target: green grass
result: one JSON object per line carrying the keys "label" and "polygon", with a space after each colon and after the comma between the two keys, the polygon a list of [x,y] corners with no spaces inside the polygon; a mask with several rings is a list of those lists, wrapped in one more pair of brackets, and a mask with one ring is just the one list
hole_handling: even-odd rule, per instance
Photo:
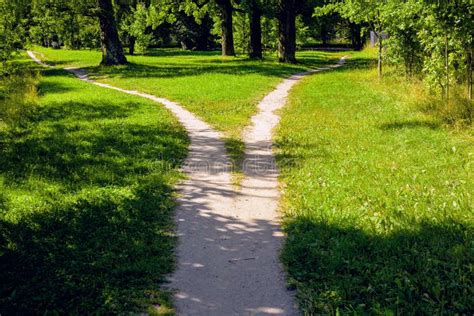
{"label": "green grass", "polygon": [[168,295],[160,289],[165,275],[173,270],[174,226],[172,215],[174,195],[173,187],[181,176],[177,169],[187,153],[188,139],[183,129],[172,116],[158,105],[142,99],[107,90],[82,82],[60,70],[45,70],[39,85],[38,109],[28,127],[0,131],[0,271],[0,314],[81,314],[94,312],[100,314],[139,312],[144,311],[161,314],[169,313],[171,309]]}
{"label": "green grass", "polygon": [[128,56],[129,65],[109,68],[96,66],[100,63],[100,51],[80,51],[56,50],[33,47],[45,61],[62,66],[86,67],[95,79],[124,88],[148,93],[178,102],[217,129],[224,132],[228,151],[238,166],[243,156],[244,147],[241,141],[242,129],[249,124],[250,118],[256,111],[256,107],[260,100],[275,87],[282,79],[295,73],[326,64],[338,59],[344,53],[330,53],[311,51],[301,52],[297,54],[301,63],[297,65],[286,65],[278,63],[274,57],[268,55],[265,61],[252,61],[242,57],[221,57],[219,52],[191,52],[168,49],[151,50],[147,56]]}
{"label": "green grass", "polygon": [[472,195],[474,191],[473,157],[474,141],[472,128],[455,130],[443,125],[442,121],[421,112],[414,103],[411,85],[389,78],[380,83],[367,55],[357,54],[345,68],[306,78],[292,93],[288,105],[282,112],[282,121],[277,133],[277,151],[284,191],[283,209],[285,213],[284,227],[288,235],[282,257],[290,276],[292,286],[296,287],[301,308],[307,314],[338,314],[413,315],[470,314],[474,305],[474,219]]}

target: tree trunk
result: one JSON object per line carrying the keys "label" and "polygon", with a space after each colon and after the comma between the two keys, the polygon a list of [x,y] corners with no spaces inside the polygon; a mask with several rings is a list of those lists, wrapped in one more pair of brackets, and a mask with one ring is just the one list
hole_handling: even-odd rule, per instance
{"label": "tree trunk", "polygon": [[329,31],[327,26],[325,25],[327,24],[323,24],[321,28],[321,38],[323,47],[327,47],[329,43]]}
{"label": "tree trunk", "polygon": [[296,19],[295,4],[295,0],[279,0],[279,57],[279,62],[292,63],[296,63]]}
{"label": "tree trunk", "polygon": [[98,0],[99,8],[100,10],[98,14],[100,29],[102,52],[102,65],[122,65],[127,63],[127,61],[123,51],[122,45],[119,38],[113,9],[112,0]]}
{"label": "tree trunk", "polygon": [[233,19],[232,15],[233,11],[231,0],[215,0],[219,8],[221,17],[222,46],[222,56],[235,56],[234,42],[233,33]]}
{"label": "tree trunk", "polygon": [[351,35],[352,45],[354,49],[355,50],[359,51],[360,50],[363,48],[363,43],[361,31],[361,27],[360,25],[355,23],[351,23],[350,25],[351,31]]}
{"label": "tree trunk", "polygon": [[251,0],[250,25],[250,38],[249,57],[253,59],[263,59],[262,48],[262,32],[261,21],[262,13],[255,0]]}
{"label": "tree trunk", "polygon": [[376,33],[378,38],[379,49],[378,50],[378,74],[380,80],[383,76],[383,35],[382,31],[380,31]]}
{"label": "tree trunk", "polygon": [[134,55],[136,40],[137,39],[133,36],[129,36],[129,53],[130,55]]}

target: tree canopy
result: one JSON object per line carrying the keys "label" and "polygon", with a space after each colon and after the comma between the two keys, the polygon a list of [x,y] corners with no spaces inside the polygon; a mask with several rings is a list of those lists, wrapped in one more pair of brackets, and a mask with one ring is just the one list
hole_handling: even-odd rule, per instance
{"label": "tree canopy", "polygon": [[330,42],[344,42],[360,50],[370,31],[376,36],[379,55],[379,75],[382,76],[382,63],[387,62],[401,66],[408,76],[422,76],[430,87],[448,96],[450,85],[466,81],[472,98],[472,65],[474,6],[471,0],[308,0],[178,0],[31,0],[1,0],[0,5],[0,57],[4,62],[26,43],[33,43],[45,46],[62,46],[74,49],[102,47],[104,64],[121,64],[127,62],[122,46],[127,47],[130,54],[144,54],[149,47],[179,46],[185,49],[209,50],[220,47],[223,56],[232,56],[238,53],[247,53],[250,58],[263,59],[265,51],[277,51],[280,61],[292,63],[297,62],[295,52],[299,46],[326,45]]}

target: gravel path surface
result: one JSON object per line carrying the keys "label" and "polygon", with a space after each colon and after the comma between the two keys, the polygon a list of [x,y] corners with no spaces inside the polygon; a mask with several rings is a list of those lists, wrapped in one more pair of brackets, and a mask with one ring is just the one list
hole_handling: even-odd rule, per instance
{"label": "gravel path surface", "polygon": [[[221,135],[207,124],[176,103],[144,93],[122,89],[90,80],[82,69],[66,69],[82,80],[99,86],[146,98],[161,104],[173,112],[186,129],[191,141],[188,157],[182,169],[188,174],[188,179],[179,185],[180,199],[176,210],[177,232],[180,240],[177,249],[178,265],[168,287],[175,290],[175,304],[179,315],[299,315],[292,292],[286,290],[284,273],[278,258],[283,239],[277,211],[279,196],[277,179],[278,175],[272,151],[272,130],[280,121],[274,111],[284,106],[290,89],[304,76],[340,66],[345,62],[342,58],[337,65],[295,75],[285,80],[258,105],[259,112],[252,118],[252,124],[245,131],[243,137],[246,147],[246,158],[243,168],[245,176],[239,189],[232,185],[230,164]],[[32,59],[46,67],[32,52],[27,52]]]}

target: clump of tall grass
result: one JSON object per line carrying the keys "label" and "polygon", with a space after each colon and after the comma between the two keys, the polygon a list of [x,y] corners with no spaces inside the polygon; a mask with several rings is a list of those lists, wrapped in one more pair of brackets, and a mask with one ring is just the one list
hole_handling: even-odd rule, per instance
{"label": "clump of tall grass", "polygon": [[37,108],[37,87],[39,80],[39,75],[36,71],[32,70],[25,66],[17,64],[6,64],[1,66],[0,75],[0,129],[5,130],[20,127],[24,127],[29,123]]}
{"label": "clump of tall grass", "polygon": [[441,92],[431,89],[418,77],[413,77],[407,78],[397,69],[390,67],[383,81],[375,79],[375,70],[372,71],[372,77],[371,86],[383,89],[388,94],[399,96],[405,102],[410,105],[413,110],[422,112],[441,124],[453,128],[467,128],[472,127],[474,110],[474,102],[467,98],[463,87],[458,85],[450,87],[451,91],[449,97],[443,96]]}
{"label": "clump of tall grass", "polygon": [[424,102],[420,104],[422,110],[434,116],[449,126],[460,127],[472,126],[474,107],[474,102],[464,97],[457,91],[451,95],[449,99],[436,97],[427,97]]}

